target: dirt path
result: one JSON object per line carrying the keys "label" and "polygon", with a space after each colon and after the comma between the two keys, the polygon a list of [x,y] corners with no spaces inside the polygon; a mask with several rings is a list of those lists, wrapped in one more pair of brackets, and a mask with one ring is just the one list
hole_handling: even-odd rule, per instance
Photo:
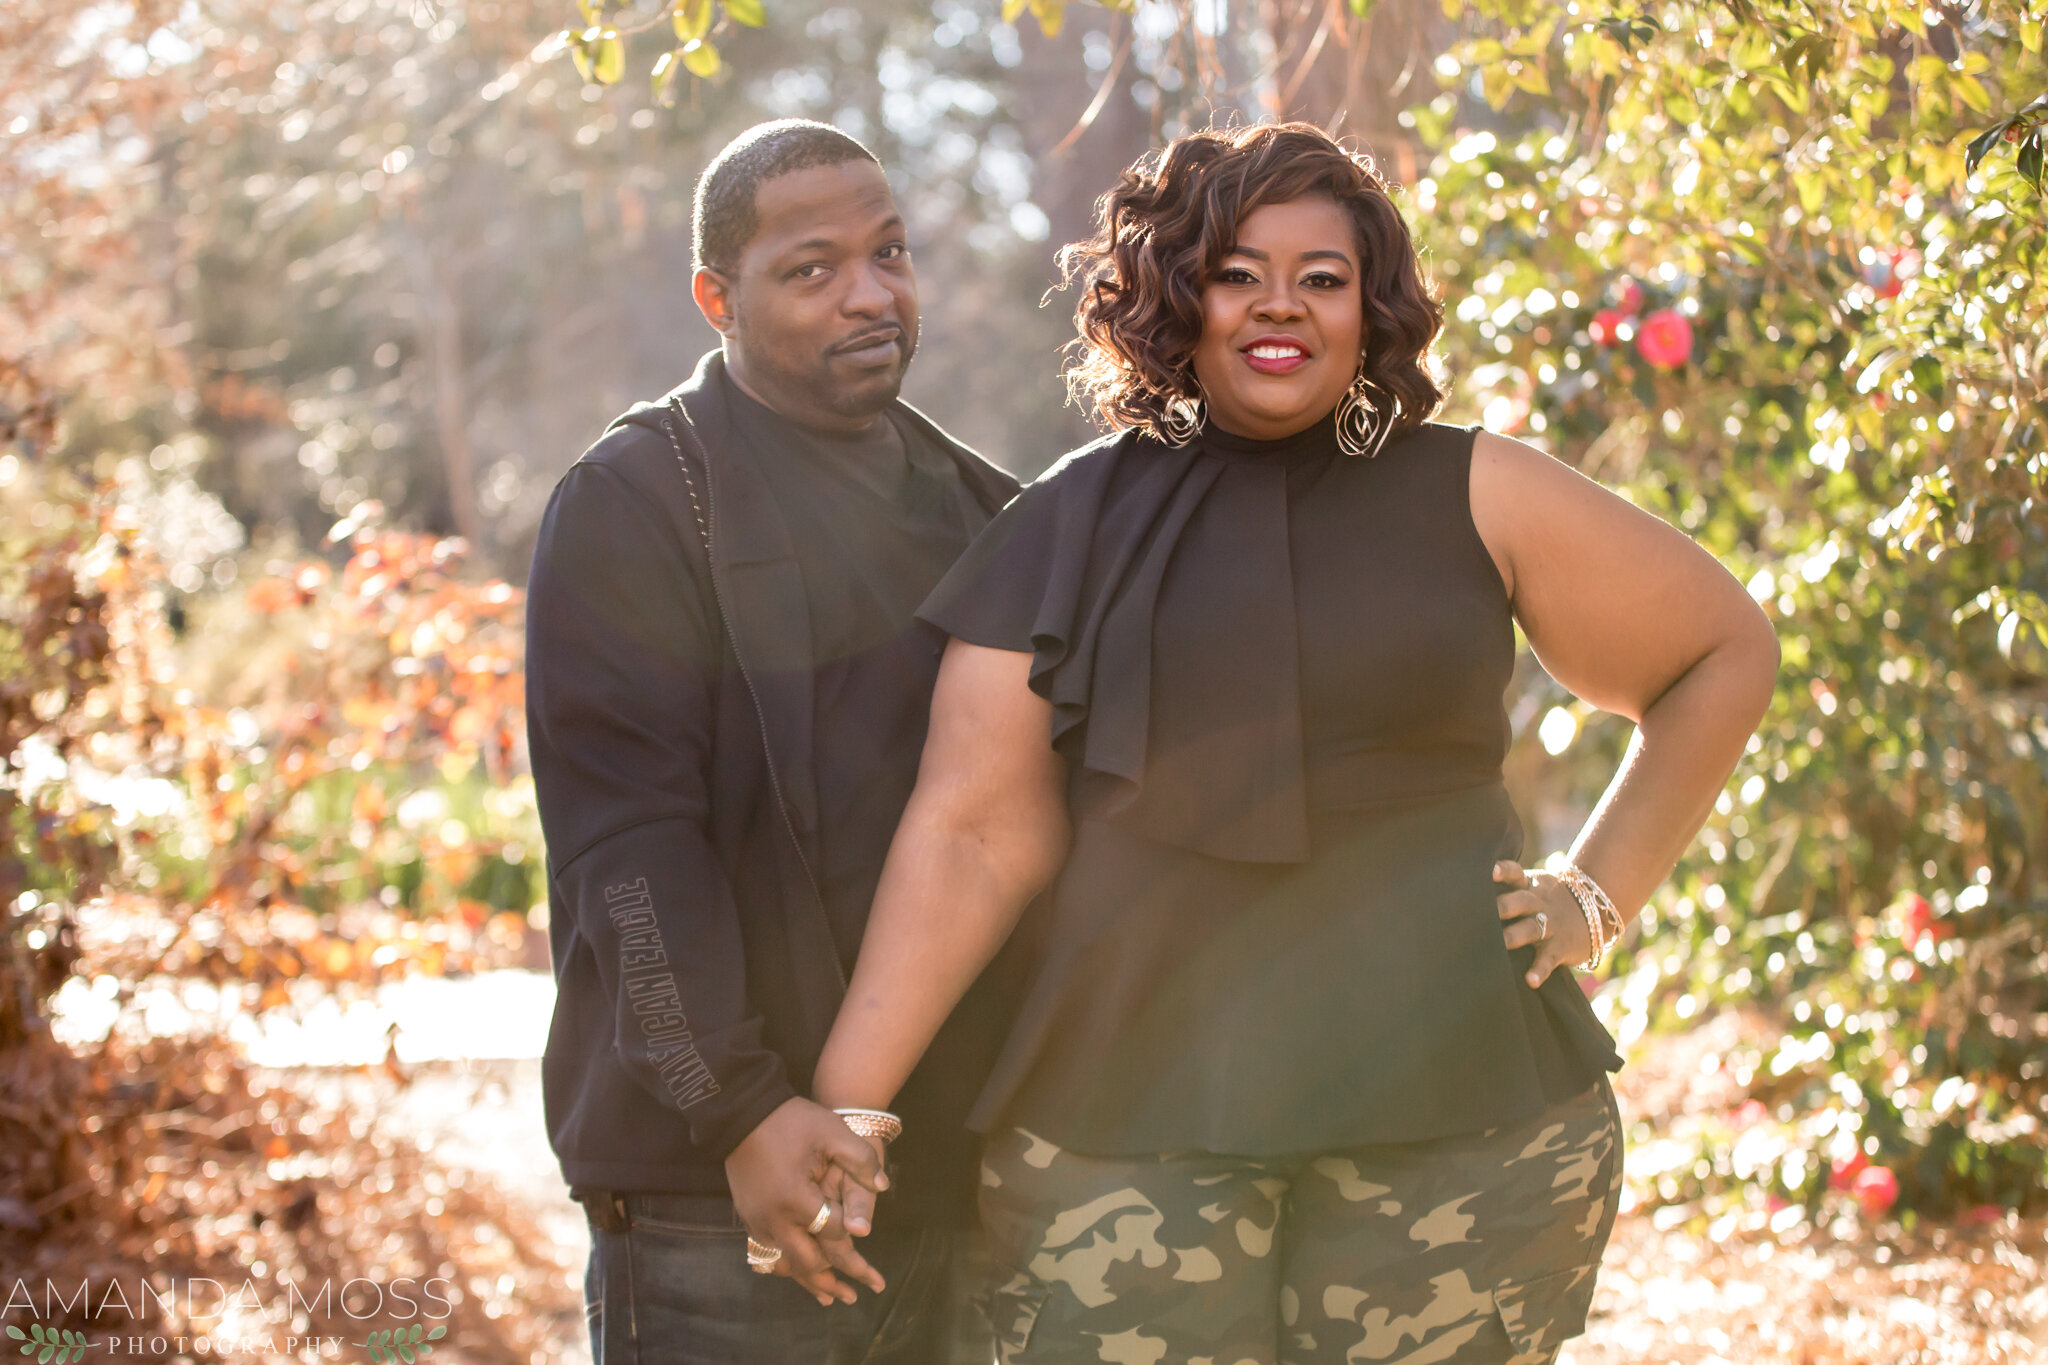
{"label": "dirt path", "polygon": [[486,1238],[498,1240],[501,1269],[493,1286],[501,1305],[528,1316],[544,1347],[535,1351],[535,1365],[588,1365],[590,1352],[580,1309],[589,1238],[581,1207],[571,1200],[544,1132],[538,1059],[427,1062],[402,1069],[403,1083],[383,1068],[297,1068],[268,1073],[326,1109],[344,1108],[371,1115],[387,1136],[414,1144],[442,1174],[496,1190],[508,1212],[505,1228],[486,1230]]}

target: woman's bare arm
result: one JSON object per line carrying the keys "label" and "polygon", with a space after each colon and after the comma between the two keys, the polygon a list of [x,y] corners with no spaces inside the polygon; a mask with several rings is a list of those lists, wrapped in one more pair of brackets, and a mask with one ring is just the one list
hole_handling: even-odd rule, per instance
{"label": "woman's bare arm", "polygon": [[[1515,614],[1544,668],[1575,696],[1638,725],[1622,764],[1572,847],[1571,857],[1604,888],[1626,918],[1637,912],[1697,834],[1770,702],[1780,653],[1770,621],[1731,574],[1684,534],[1545,454],[1513,439],[1481,432],[1474,447],[1471,487],[1473,518],[1507,585]],[[1552,929],[1531,973],[1537,981],[1560,963],[1583,957],[1589,945],[1568,892],[1537,886],[1502,897],[1510,947],[1536,940],[1532,911],[1547,908]]]}
{"label": "woman's bare arm", "polygon": [[886,1108],[950,1012],[1009,935],[1025,906],[1053,879],[1065,860],[1069,837],[1063,762],[1051,748],[1051,705],[1028,688],[1031,654],[975,646],[955,639],[948,645],[936,683],[927,738],[916,784],[886,859],[849,990],[815,1071],[816,1098],[827,1106]]}

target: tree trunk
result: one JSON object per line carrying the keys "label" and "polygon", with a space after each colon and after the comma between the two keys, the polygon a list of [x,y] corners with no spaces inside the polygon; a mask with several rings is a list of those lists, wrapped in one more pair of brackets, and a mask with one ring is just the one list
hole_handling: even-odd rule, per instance
{"label": "tree trunk", "polygon": [[454,529],[479,554],[485,549],[478,507],[474,452],[469,433],[471,410],[463,353],[460,303],[447,280],[447,267],[436,259],[431,244],[416,240],[409,254],[419,286],[421,308],[419,312],[420,341],[432,368],[434,421],[449,498],[449,506]]}
{"label": "tree trunk", "polygon": [[1383,171],[1401,184],[1412,184],[1419,173],[1421,148],[1416,132],[1399,126],[1398,114],[1433,91],[1432,61],[1452,40],[1456,29],[1433,0],[1381,0],[1363,22],[1352,15],[1345,0],[1265,0],[1260,9],[1277,61],[1265,91],[1264,110],[1271,117],[1310,120],[1338,136],[1349,135],[1380,162]]}

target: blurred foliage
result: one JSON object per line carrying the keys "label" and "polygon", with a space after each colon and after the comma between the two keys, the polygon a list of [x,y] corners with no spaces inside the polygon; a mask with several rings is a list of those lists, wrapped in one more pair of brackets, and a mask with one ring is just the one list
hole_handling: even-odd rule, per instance
{"label": "blurred foliage", "polygon": [[[1453,309],[1448,363],[1470,415],[1548,447],[1689,532],[1740,575],[1777,624],[1785,655],[1777,699],[1701,838],[1649,911],[1598,1003],[1625,1040],[1732,1005],[1763,1010],[1774,1042],[1722,1058],[1752,1100],[1658,1178],[1664,1200],[1787,1199],[1816,1219],[1854,1200],[1869,1216],[2039,1203],[2048,1167],[2048,658],[2048,246],[2041,189],[2041,7],[2002,0],[1946,8],[1888,2],[1830,10],[1759,0],[1720,4],[1449,2],[1465,32],[1435,64],[1443,92],[1408,115],[1436,157],[1414,191],[1412,216]],[[1545,746],[1563,750],[1540,777],[1590,802],[1620,755],[1629,726],[1591,715],[1554,689]]]}
{"label": "blurred foliage", "polygon": [[[1034,306],[1050,270],[1041,241],[1075,214],[1034,192],[1034,160],[1067,135],[1094,85],[1092,61],[1104,34],[1075,21],[1057,49],[970,4],[780,2],[776,33],[726,45],[719,81],[663,110],[642,83],[608,91],[585,84],[545,37],[560,0],[247,0],[193,7],[161,0],[121,12],[39,4],[0,11],[0,239],[35,245],[0,256],[0,434],[37,432],[43,456],[102,479],[121,456],[166,449],[157,472],[210,493],[238,523],[312,543],[363,500],[383,502],[398,525],[463,536],[483,565],[518,580],[543,501],[561,469],[628,403],[666,391],[716,339],[689,301],[690,186],[716,147],[753,121],[787,114],[827,118],[865,138],[896,176],[930,300],[909,393],[952,430],[1027,471],[1086,434],[1079,416],[1063,416],[1053,361],[1064,319]],[[1118,100],[1066,154],[1080,208],[1148,137],[1126,78]],[[218,558],[167,564],[181,593],[200,593]],[[983,365],[1018,381],[987,384]]]}
{"label": "blurred foliage", "polygon": [[[368,506],[335,532],[349,553],[337,573],[322,559],[272,562],[239,598],[220,598],[178,638],[161,572],[126,484],[148,482],[147,464],[128,461],[116,481],[90,488],[11,456],[0,497],[0,795],[0,1264],[97,1278],[147,1272],[220,1275],[257,1257],[304,1276],[392,1270],[387,1232],[401,1225],[420,1252],[482,1265],[494,1258],[418,1171],[419,1153],[363,1142],[359,1117],[314,1113],[299,1097],[267,1089],[219,1036],[155,1036],[144,1007],[170,977],[201,984],[242,1016],[315,1004],[332,989],[531,958],[527,912],[537,896],[538,833],[529,781],[518,774],[519,594],[503,582],[460,577],[461,543],[380,528]],[[102,1044],[75,1054],[52,1037],[49,1000],[82,968],[116,1017]],[[477,1300],[463,1311],[494,1359],[526,1359]],[[386,1190],[394,1167],[411,1181],[398,1208],[349,1208]],[[141,1318],[97,1324],[189,1331],[181,1317],[138,1309]],[[206,679],[208,652],[250,670],[239,680]],[[94,1310],[78,1305],[71,1325],[95,1326]]]}
{"label": "blurred foliage", "polygon": [[[82,908],[157,919],[122,978],[189,971],[283,1005],[298,982],[361,982],[512,950],[537,891],[538,842],[518,752],[517,591],[488,570],[518,561],[552,478],[613,412],[674,382],[709,338],[687,303],[688,184],[715,147],[759,117],[823,116],[870,141],[897,179],[918,251],[926,328],[909,395],[1026,475],[1087,433],[1059,403],[1060,310],[1036,308],[1054,245],[1083,231],[1092,199],[1139,150],[1213,115],[1341,118],[1410,187],[1409,214],[1454,312],[1444,348],[1461,416],[1537,441],[1690,532],[1738,573],[1778,623],[1786,660],[1778,696],[1734,782],[1596,1001],[1626,1042],[1732,1006],[1758,1015],[1765,1036],[1715,1059],[1745,1096],[1652,1177],[1674,1210],[1759,1201],[1808,1218],[1981,1209],[2040,1201],[2048,1034],[2048,492],[2040,4],[1993,0],[1957,6],[1493,0],[1233,4],[775,0],[586,5],[567,34],[563,0],[141,1],[123,8],[0,7],[0,242],[0,328],[0,1053],[47,1038],[38,1010],[72,968]],[[1548,829],[1570,837],[1629,738],[1537,676],[1513,701]],[[75,1119],[106,1075],[66,1072],[46,1049],[31,1143],[0,1146],[40,1218],[58,1216],[95,1159]]]}
{"label": "blurred foliage", "polygon": [[[9,488],[10,507],[36,506],[49,529],[0,541],[0,658],[8,667],[0,698],[0,894],[10,906],[9,951],[42,955],[34,977],[51,990],[67,971],[77,906],[123,893],[159,906],[173,928],[128,988],[160,969],[252,984],[257,1009],[286,1002],[293,978],[362,982],[411,967],[434,971],[468,967],[481,934],[523,936],[527,910],[540,900],[539,842],[530,781],[520,771],[520,594],[501,581],[460,578],[461,542],[380,528],[370,503],[335,531],[351,552],[337,574],[322,560],[274,561],[239,600],[218,600],[182,643],[174,641],[156,566],[114,488],[64,490]],[[240,682],[212,680],[203,699],[188,684],[207,683],[207,651],[244,671]]]}
{"label": "blurred foliage", "polygon": [[[640,5],[599,0],[574,0],[581,24],[556,34],[552,44],[568,52],[583,79],[603,85],[617,84],[627,73],[626,41],[634,34],[662,29],[667,46],[652,66],[652,84],[658,103],[674,104],[678,80],[685,74],[706,79],[719,75],[725,66],[716,41],[726,32],[738,28],[761,28],[770,21],[765,0],[662,0],[651,16]],[[1000,19],[1012,25],[1028,13],[1046,37],[1057,37],[1064,28],[1067,0],[1001,0]],[[1139,0],[1098,0],[1103,8],[1124,13],[1136,11]]]}

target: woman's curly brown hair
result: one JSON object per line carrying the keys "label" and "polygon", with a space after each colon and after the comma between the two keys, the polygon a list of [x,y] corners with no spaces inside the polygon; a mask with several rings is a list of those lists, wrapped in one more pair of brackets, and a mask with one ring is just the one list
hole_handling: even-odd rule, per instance
{"label": "woman's curly brown hair", "polygon": [[1058,255],[1066,285],[1083,282],[1065,377],[1071,398],[1105,427],[1137,427],[1159,437],[1169,412],[1198,396],[1191,358],[1203,325],[1202,294],[1211,274],[1234,244],[1238,225],[1255,208],[1315,194],[1329,195],[1352,216],[1360,255],[1365,331],[1362,363],[1365,376],[1394,400],[1392,432],[1410,430],[1435,414],[1445,395],[1428,368],[1428,352],[1441,328],[1443,312],[1418,259],[1408,228],[1371,160],[1348,151],[1312,124],[1284,123],[1188,134],[1135,164],[1096,204],[1097,231],[1090,239],[1063,247]]}

